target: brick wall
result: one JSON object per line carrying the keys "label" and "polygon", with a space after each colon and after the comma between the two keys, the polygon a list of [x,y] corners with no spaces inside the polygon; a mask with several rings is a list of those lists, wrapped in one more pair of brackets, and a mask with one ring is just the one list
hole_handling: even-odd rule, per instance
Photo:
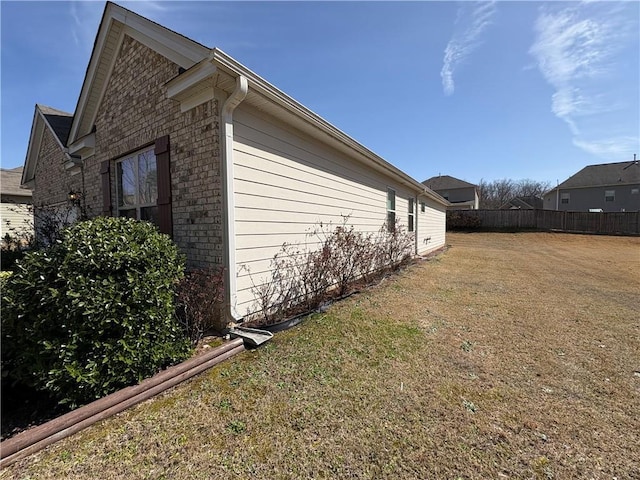
{"label": "brick wall", "polygon": [[219,141],[219,114],[216,99],[181,114],[179,104],[166,98],[166,82],[178,75],[179,67],[139,42],[125,36],[96,118],[95,155],[86,160],[84,168],[86,201],[90,211],[98,215],[102,211],[101,162],[107,160],[111,162],[112,211],[116,212],[115,161],[126,154],[152,143],[161,136],[169,135],[170,141],[173,235],[174,240],[186,256],[190,266],[218,265],[222,263],[221,191]]}
{"label": "brick wall", "polygon": [[68,193],[72,190],[80,192],[82,188],[80,175],[72,176],[64,169],[65,156],[62,148],[49,128],[45,126],[34,177],[34,188],[32,198],[34,206],[62,204],[66,202],[68,198]]}

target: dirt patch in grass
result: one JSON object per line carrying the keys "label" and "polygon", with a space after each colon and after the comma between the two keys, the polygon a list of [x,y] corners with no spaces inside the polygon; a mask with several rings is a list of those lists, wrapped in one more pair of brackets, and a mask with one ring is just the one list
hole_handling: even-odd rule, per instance
{"label": "dirt patch in grass", "polygon": [[531,233],[525,234],[448,234],[451,247],[444,255],[417,264],[373,289],[354,296],[277,337],[256,351],[246,352],[155,399],[86,430],[0,472],[0,478],[173,478],[180,479],[203,478],[467,478],[640,478],[640,310],[637,299],[640,288],[640,238]]}

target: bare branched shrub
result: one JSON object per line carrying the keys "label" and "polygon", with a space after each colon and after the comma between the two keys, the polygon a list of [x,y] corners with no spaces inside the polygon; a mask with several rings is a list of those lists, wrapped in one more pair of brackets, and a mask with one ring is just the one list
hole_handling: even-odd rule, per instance
{"label": "bare branched shrub", "polygon": [[341,225],[325,224],[320,223],[307,234],[307,241],[303,245],[283,244],[279,252],[272,258],[269,278],[263,278],[256,284],[250,274],[255,301],[250,310],[261,316],[263,324],[271,324],[295,313],[307,312],[315,309],[328,297],[342,296],[347,293],[354,283],[361,280],[368,283],[387,270],[396,270],[412,255],[413,235],[396,223],[394,230],[390,232],[385,224],[377,235],[364,233],[347,224],[349,217],[344,217]]}
{"label": "bare branched shrub", "polygon": [[[282,318],[285,312],[290,308],[296,287],[292,282],[293,278],[287,251],[288,246],[285,242],[279,252],[275,254],[271,261],[271,274],[270,278],[260,278],[259,283],[255,283],[253,276],[249,273],[252,285],[251,290],[255,297],[254,308],[262,317],[265,324],[271,324]],[[248,267],[243,267],[249,271]]]}
{"label": "bare branched shrub", "polygon": [[379,269],[390,269],[394,271],[398,270],[404,263],[411,258],[414,241],[414,234],[408,231],[396,220],[395,224],[393,229],[389,229],[386,223],[380,230],[378,236],[378,265]]}
{"label": "bare branched shrub", "polygon": [[290,301],[294,304],[298,304],[303,306],[305,310],[314,310],[320,305],[324,297],[324,294],[329,284],[329,278],[327,268],[327,258],[330,252],[325,248],[321,248],[317,250],[309,250],[307,244],[303,247],[290,245],[283,245],[283,252],[286,256],[286,268],[290,274],[289,279],[289,285],[291,293]]}
{"label": "bare branched shrub", "polygon": [[189,337],[192,344],[196,344],[204,335],[207,331],[216,329],[219,325],[220,315],[220,309],[223,299],[223,269],[215,267],[196,269],[188,272],[178,285],[177,294],[177,315]]}
{"label": "bare branched shrub", "polygon": [[33,208],[35,234],[34,239],[37,246],[50,246],[56,243],[62,236],[63,230],[79,221],[87,218],[82,212],[78,206],[70,202],[58,205],[44,205],[38,206]]}
{"label": "bare branched shrub", "polygon": [[324,228],[322,224],[312,233],[321,241],[322,262],[327,275],[329,285],[335,285],[338,295],[344,295],[353,281],[366,275],[370,272],[375,246],[372,239],[372,235],[355,230],[353,226],[347,226],[348,217],[344,217],[342,224],[333,228],[330,223],[328,228]]}

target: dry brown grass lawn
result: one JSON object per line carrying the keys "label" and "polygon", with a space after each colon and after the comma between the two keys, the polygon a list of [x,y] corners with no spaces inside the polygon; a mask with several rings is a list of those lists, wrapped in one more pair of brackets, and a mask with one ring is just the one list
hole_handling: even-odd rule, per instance
{"label": "dry brown grass lawn", "polygon": [[488,478],[623,479],[640,478],[640,238],[546,234],[479,234],[449,234],[450,250],[435,259],[419,263],[377,287],[333,306],[327,313],[314,316],[300,326],[277,335],[271,343],[255,351],[242,354],[162,396],[86,430],[0,472],[0,478],[36,479],[231,478],[304,478],[483,479]]}

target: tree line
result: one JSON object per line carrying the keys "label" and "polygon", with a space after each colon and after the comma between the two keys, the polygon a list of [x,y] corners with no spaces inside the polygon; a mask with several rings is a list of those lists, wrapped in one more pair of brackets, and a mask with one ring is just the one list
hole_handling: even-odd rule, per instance
{"label": "tree line", "polygon": [[540,197],[551,188],[552,184],[548,181],[539,181],[528,179],[517,180],[507,179],[501,179],[490,181],[481,179],[477,186],[479,198],[479,208],[484,209],[497,209],[515,197],[528,197],[535,196]]}

